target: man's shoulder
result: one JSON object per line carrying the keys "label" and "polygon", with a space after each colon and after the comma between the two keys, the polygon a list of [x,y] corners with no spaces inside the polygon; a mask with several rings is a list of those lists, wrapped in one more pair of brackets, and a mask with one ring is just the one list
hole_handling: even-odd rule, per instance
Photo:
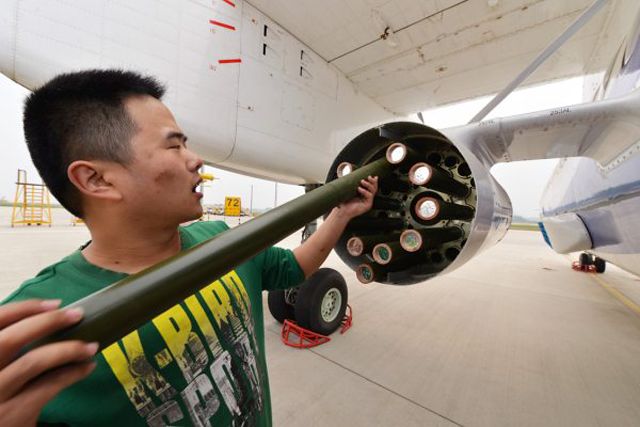
{"label": "man's shoulder", "polygon": [[20,301],[28,299],[37,298],[47,299],[56,298],[64,299],[63,291],[59,285],[60,278],[60,272],[69,268],[70,262],[69,256],[43,269],[34,277],[25,281],[5,299],[2,302],[2,304]]}
{"label": "man's shoulder", "polygon": [[229,226],[223,221],[198,221],[182,227],[183,232],[187,233],[197,241],[205,240],[210,238],[229,229]]}

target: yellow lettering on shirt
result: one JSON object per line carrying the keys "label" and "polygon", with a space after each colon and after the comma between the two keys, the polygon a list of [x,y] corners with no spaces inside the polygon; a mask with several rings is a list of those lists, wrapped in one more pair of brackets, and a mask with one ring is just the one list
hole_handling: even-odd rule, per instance
{"label": "yellow lettering on shirt", "polygon": [[117,342],[102,350],[102,354],[108,364],[116,377],[125,390],[130,400],[138,411],[150,404],[152,404],[151,400],[145,392],[143,387],[139,387],[138,382],[129,369],[129,364],[125,355]]}
{"label": "yellow lettering on shirt", "polygon": [[133,374],[141,378],[144,382],[146,386],[164,401],[175,393],[170,384],[161,376],[159,372],[150,365],[146,358],[138,331],[135,331],[122,338],[122,344],[125,350],[126,355],[129,361],[129,368]]}
{"label": "yellow lettering on shirt", "polygon": [[197,376],[208,361],[208,357],[200,339],[192,330],[192,325],[186,311],[178,304],[151,320],[164,340],[187,381],[190,381]]}
{"label": "yellow lettering on shirt", "polygon": [[235,300],[237,301],[244,316],[245,322],[249,320],[251,307],[249,297],[242,281],[235,271],[231,271],[224,276],[220,280],[226,285],[226,289],[230,291],[235,296]]}
{"label": "yellow lettering on shirt", "polygon": [[218,280],[207,286],[200,291],[200,293],[219,326],[223,322],[230,323],[228,318],[233,312],[229,296],[221,282]]}
{"label": "yellow lettering on shirt", "polygon": [[199,327],[215,359],[223,351],[213,327],[202,306],[195,295],[192,295],[184,300],[185,303],[188,309],[191,313]]}
{"label": "yellow lettering on shirt", "polygon": [[138,331],[135,331],[122,338],[121,343],[125,352],[121,350],[119,343],[115,343],[103,350],[102,354],[118,380],[126,391],[128,397],[140,413],[145,413],[155,406],[147,395],[144,386],[162,401],[166,401],[176,393],[173,388],[152,365],[148,362],[144,353]]}

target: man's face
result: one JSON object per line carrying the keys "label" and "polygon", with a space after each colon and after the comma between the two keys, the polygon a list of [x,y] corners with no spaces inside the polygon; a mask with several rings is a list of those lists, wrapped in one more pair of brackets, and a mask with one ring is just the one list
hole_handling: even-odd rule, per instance
{"label": "man's face", "polygon": [[132,161],[123,168],[119,186],[128,212],[135,218],[144,217],[151,223],[157,223],[169,225],[199,218],[202,214],[201,193],[196,192],[195,188],[200,181],[198,169],[204,164],[197,155],[186,148],[186,139],[168,108],[161,101],[149,96],[137,96],[125,99],[125,106],[136,126],[136,131],[130,142],[133,156]]}

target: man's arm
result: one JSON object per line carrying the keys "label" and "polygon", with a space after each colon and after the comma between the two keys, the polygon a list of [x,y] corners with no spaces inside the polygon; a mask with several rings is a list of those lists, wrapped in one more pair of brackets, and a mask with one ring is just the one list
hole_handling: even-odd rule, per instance
{"label": "man's arm", "polygon": [[350,220],[355,217],[363,214],[371,209],[378,186],[378,177],[369,177],[362,181],[358,189],[359,196],[333,209],[327,218],[314,234],[312,234],[304,243],[293,251],[296,259],[307,278],[318,270],[336,244],[339,238]]}
{"label": "man's arm", "polygon": [[47,345],[30,351],[18,358],[20,349],[31,342],[77,323],[82,317],[82,313],[79,309],[56,310],[61,300],[28,300],[0,306],[0,425],[5,426],[34,426],[43,407],[63,389],[89,375],[96,365],[89,361],[99,348],[97,343],[88,344],[80,341],[65,341]]}

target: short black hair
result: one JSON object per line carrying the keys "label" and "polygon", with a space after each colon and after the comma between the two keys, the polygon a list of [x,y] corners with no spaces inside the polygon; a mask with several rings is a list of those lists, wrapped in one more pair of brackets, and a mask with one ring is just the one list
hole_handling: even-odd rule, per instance
{"label": "short black hair", "polygon": [[80,191],[67,178],[67,168],[74,160],[104,160],[127,164],[131,159],[130,141],[136,130],[134,122],[125,109],[124,100],[129,96],[148,95],[160,100],[166,89],[153,78],[129,71],[111,69],[107,70],[89,70],[58,75],[28,96],[25,102],[23,121],[25,138],[33,162],[49,190],[66,209],[78,217],[83,217]]}

